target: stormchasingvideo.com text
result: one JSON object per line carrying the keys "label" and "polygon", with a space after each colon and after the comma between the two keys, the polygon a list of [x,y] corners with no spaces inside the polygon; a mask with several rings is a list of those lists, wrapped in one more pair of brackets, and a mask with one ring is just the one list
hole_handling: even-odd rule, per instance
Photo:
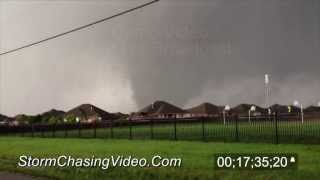
{"label": "stormchasingvideo.com text", "polygon": [[123,155],[111,156],[102,158],[93,156],[89,158],[82,158],[63,155],[57,157],[47,158],[42,158],[24,155],[20,155],[18,165],[20,167],[68,167],[91,168],[99,167],[103,170],[107,170],[111,167],[181,167],[182,162],[182,158],[173,158],[163,157],[159,155],[156,155],[150,158],[139,158],[131,156],[121,156]]}

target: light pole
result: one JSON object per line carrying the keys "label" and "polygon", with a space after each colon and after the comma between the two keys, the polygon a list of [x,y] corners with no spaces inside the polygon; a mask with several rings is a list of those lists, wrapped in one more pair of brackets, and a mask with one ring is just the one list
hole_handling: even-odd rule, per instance
{"label": "light pole", "polygon": [[251,107],[248,112],[249,116],[249,123],[251,123],[251,112],[253,112],[257,109],[256,108],[255,106],[251,106]]}
{"label": "light pole", "polygon": [[223,112],[223,116],[224,126],[226,123],[226,112],[230,111],[230,109],[231,109],[229,105],[226,105],[224,108]]}
{"label": "light pole", "polygon": [[295,100],[294,102],[294,106],[299,107],[300,105],[301,114],[301,121],[303,125],[304,122],[304,114],[303,107],[302,103],[300,104],[299,101]]}

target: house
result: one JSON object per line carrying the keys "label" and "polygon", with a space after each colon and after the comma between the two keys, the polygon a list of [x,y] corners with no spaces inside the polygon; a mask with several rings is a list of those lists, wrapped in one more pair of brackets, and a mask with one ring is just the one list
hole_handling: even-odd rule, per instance
{"label": "house", "polygon": [[164,101],[155,101],[155,102],[145,107],[136,113],[135,113],[132,115],[131,115],[130,119],[136,119],[155,118],[162,119],[179,118],[183,118],[186,111],[185,111],[178,107]]}
{"label": "house", "polygon": [[199,105],[186,110],[188,112],[183,116],[186,117],[215,117],[219,116],[222,112],[222,108],[218,106],[206,102]]}
{"label": "house", "polygon": [[255,110],[250,112],[252,116],[258,116],[264,114],[266,114],[268,110],[260,107],[256,105],[252,104],[241,104],[233,108],[231,108],[231,114],[235,114],[241,116],[248,116],[249,114],[249,112],[254,105],[255,109]]}
{"label": "house", "polygon": [[7,116],[0,114],[0,125],[8,125],[11,119],[12,118],[10,118]]}
{"label": "house", "polygon": [[64,114],[64,117],[67,118],[68,116],[72,116],[79,120],[80,122],[89,123],[101,121],[106,121],[113,120],[117,118],[114,114],[107,112],[93,105],[89,104],[83,104],[81,105],[76,107],[70,110]]}
{"label": "house", "polygon": [[307,107],[305,110],[304,108],[304,113],[305,117],[314,118],[318,119],[319,117],[320,119],[320,107],[318,106],[311,106]]}
{"label": "house", "polygon": [[311,106],[307,107],[304,111],[304,112],[309,113],[320,113],[320,107],[318,106]]}
{"label": "house", "polygon": [[17,126],[21,124],[21,122],[20,122],[14,118],[10,117],[0,114],[0,125],[6,125],[13,126]]}
{"label": "house", "polygon": [[272,112],[276,112],[280,114],[286,114],[297,113],[301,111],[300,108],[296,107],[297,106],[287,105],[283,105],[275,104],[271,106],[270,107],[270,108]]}

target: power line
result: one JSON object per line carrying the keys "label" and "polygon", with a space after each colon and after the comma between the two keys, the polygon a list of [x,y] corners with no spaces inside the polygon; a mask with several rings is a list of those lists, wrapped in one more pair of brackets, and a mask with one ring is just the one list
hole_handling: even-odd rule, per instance
{"label": "power line", "polygon": [[70,30],[53,36],[47,38],[39,41],[22,46],[18,48],[7,51],[6,52],[0,53],[0,56],[15,52],[41,43],[57,38],[74,32],[87,28],[94,25],[111,19],[128,13],[152,4],[160,0],[155,0],[138,6],[121,12],[116,14],[99,20],[76,28]]}

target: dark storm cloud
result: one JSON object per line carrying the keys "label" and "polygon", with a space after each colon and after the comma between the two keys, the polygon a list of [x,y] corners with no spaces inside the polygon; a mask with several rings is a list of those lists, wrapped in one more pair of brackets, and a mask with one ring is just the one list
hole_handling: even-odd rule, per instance
{"label": "dark storm cloud", "polygon": [[[98,104],[107,110],[128,112],[133,111],[157,99],[166,100],[181,106],[189,106],[206,101],[221,104],[236,104],[246,102],[264,104],[263,75],[267,73],[271,74],[272,102],[290,103],[296,98],[306,104],[315,104],[320,98],[319,68],[320,44],[320,2],[316,0],[168,0],[161,0],[155,4],[109,22],[75,34],[20,53],[13,56],[3,58],[2,97],[6,101],[2,105],[4,110],[10,114],[24,111],[39,112],[53,106],[57,108],[69,108],[84,101]],[[1,46],[7,49],[31,41],[41,39],[47,35],[57,33],[111,14],[147,1],[108,1],[54,1],[59,3],[44,1],[36,1],[31,5],[21,4],[11,5],[6,14],[8,18],[16,20],[2,26],[6,31],[7,38]],[[30,107],[20,104],[40,95],[42,99]],[[29,13],[20,21],[22,13],[16,9],[18,7]],[[30,72],[41,67],[40,71]],[[45,17],[51,20],[44,22]],[[26,31],[20,32],[21,27]],[[46,2],[41,5],[37,2]],[[15,67],[14,73],[10,70]]]}
{"label": "dark storm cloud", "polygon": [[[181,1],[163,1],[158,5],[144,11],[155,14],[146,17],[143,22],[137,21],[142,27],[132,30],[133,37],[143,31],[143,41],[135,40],[130,43],[132,49],[127,53],[128,67],[135,98],[140,106],[156,99],[163,99],[170,100],[180,105],[184,105],[187,101],[197,96],[203,91],[213,91],[212,97],[206,96],[202,100],[215,100],[219,103],[240,103],[244,100],[263,104],[263,73],[270,73],[274,84],[273,91],[275,99],[286,101],[298,97],[284,97],[280,89],[287,88],[289,95],[291,87],[298,90],[301,85],[319,90],[319,86],[313,86],[304,81],[317,82],[320,74],[318,68],[320,64],[319,57],[319,41],[320,5],[318,1],[304,1],[248,0],[244,1],[229,0],[225,1],[190,1],[186,4]],[[312,95],[314,99],[320,98],[316,92],[300,98],[309,99],[309,104]],[[251,84],[241,83],[249,79],[254,79]],[[221,89],[224,84],[229,84],[234,88],[229,90],[227,86]],[[211,89],[204,90],[209,82]],[[300,95],[306,93],[305,89]],[[296,82],[291,79],[298,79]]]}

